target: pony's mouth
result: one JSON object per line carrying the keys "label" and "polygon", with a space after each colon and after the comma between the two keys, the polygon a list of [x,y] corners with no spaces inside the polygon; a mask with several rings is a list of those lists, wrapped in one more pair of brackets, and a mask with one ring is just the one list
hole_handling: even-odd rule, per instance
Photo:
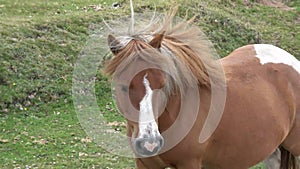
{"label": "pony's mouth", "polygon": [[161,137],[163,136],[155,136],[157,137],[139,138],[132,139],[132,144],[135,152],[138,157],[148,157],[157,155],[162,148],[164,144],[164,139]]}

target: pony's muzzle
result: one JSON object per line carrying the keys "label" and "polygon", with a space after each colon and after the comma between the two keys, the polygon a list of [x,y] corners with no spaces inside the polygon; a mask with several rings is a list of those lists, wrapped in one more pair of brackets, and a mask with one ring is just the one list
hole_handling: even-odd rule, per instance
{"label": "pony's muzzle", "polygon": [[164,140],[162,136],[160,135],[158,135],[154,137],[138,138],[133,139],[132,143],[133,145],[133,147],[137,156],[142,157],[148,157],[157,155],[159,151],[160,151],[164,144]]}

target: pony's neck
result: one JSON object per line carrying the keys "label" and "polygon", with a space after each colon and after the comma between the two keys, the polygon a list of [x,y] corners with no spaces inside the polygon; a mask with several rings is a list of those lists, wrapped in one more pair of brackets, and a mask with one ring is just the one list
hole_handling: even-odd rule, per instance
{"label": "pony's neck", "polygon": [[[178,118],[181,107],[181,104],[192,104],[190,103],[185,103],[188,99],[185,98],[181,99],[181,97],[180,93],[173,93],[168,99],[166,107],[163,113],[159,118],[158,120],[158,124],[160,132],[162,132],[168,129],[175,121]],[[210,106],[211,102],[211,90],[209,87],[205,86],[199,86],[199,94],[201,102],[199,104],[198,102],[199,106],[198,112],[194,113],[198,113],[197,118],[198,124],[202,127],[209,111]],[[183,113],[185,112],[180,112]]]}
{"label": "pony's neck", "polygon": [[162,132],[168,129],[175,121],[177,117],[180,110],[181,102],[180,94],[172,94],[168,99],[165,110],[164,111],[161,116],[160,116],[158,120],[159,126],[159,130]]}

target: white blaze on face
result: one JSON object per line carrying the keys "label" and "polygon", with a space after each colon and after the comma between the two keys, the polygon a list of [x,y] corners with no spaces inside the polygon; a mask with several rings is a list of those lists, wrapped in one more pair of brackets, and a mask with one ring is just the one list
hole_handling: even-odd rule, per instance
{"label": "white blaze on face", "polygon": [[151,88],[150,89],[150,84],[147,78],[146,79],[147,75],[145,75],[143,79],[143,83],[145,87],[146,90],[145,95],[141,101],[140,103],[139,122],[139,133],[138,137],[143,137],[144,135],[151,136],[155,136],[159,133],[157,124],[155,120],[154,114],[152,106],[152,102],[153,92]]}
{"label": "white blaze on face", "polygon": [[261,64],[273,63],[278,64],[280,63],[288,65],[292,67],[299,73],[300,73],[300,62],[292,55],[284,50],[272,45],[264,44],[256,44],[254,46],[256,53],[256,57],[259,58]]}

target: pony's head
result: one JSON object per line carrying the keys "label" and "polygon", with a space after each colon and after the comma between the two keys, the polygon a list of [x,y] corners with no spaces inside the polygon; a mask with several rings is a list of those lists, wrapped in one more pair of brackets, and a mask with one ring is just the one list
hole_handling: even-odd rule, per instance
{"label": "pony's head", "polygon": [[214,71],[213,60],[211,56],[214,54],[213,50],[202,32],[189,25],[191,21],[181,22],[172,27],[175,11],[162,20],[162,23],[154,23],[145,30],[139,32],[133,35],[115,37],[112,35],[108,35],[108,44],[113,54],[112,58],[108,62],[105,68],[105,72],[109,75],[113,76],[115,87],[116,102],[119,110],[126,118],[128,123],[127,128],[127,134],[130,138],[131,144],[136,154],[140,157],[146,157],[156,155],[161,149],[164,143],[164,139],[160,131],[162,131],[157,121],[160,116],[165,110],[169,98],[179,93],[184,94],[185,89],[191,86],[199,86],[210,87],[210,78],[207,71]]}
{"label": "pony's head", "polygon": [[[157,50],[161,41],[161,35],[156,36],[149,44],[143,40],[136,37],[131,39],[123,49],[118,49],[117,46],[121,46],[121,42],[111,35],[108,38],[108,42],[111,47],[111,51],[115,55],[112,61],[106,67],[107,72],[113,72],[114,76],[115,91],[116,97],[116,102],[120,111],[127,119],[128,124],[127,133],[131,140],[132,146],[138,156],[143,157],[148,156],[152,156],[158,153],[164,144],[164,140],[159,130],[157,122],[159,111],[156,107],[162,107],[162,105],[158,106],[157,103],[162,103],[165,101],[155,93],[155,90],[165,88],[167,79],[165,72],[158,67],[161,66],[154,63],[164,60],[154,57],[160,55]],[[149,61],[148,57],[152,57],[153,61]]]}

